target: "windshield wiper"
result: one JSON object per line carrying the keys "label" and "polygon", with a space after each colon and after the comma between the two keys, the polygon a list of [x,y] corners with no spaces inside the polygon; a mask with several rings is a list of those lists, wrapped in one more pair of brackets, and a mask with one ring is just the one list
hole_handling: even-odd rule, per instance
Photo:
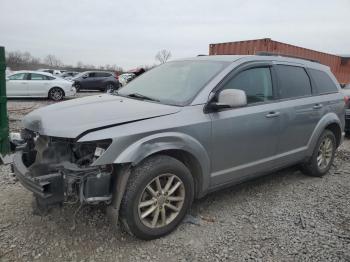
{"label": "windshield wiper", "polygon": [[129,97],[140,98],[140,99],[152,101],[161,102],[157,99],[153,98],[143,95],[139,93],[132,93],[125,96]]}

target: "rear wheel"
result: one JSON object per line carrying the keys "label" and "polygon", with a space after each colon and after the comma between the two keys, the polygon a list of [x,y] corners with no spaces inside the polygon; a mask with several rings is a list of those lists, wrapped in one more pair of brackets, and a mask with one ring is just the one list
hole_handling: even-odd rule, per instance
{"label": "rear wheel", "polygon": [[309,161],[302,166],[302,170],[306,175],[321,177],[325,175],[329,170],[333,162],[335,154],[336,146],[336,139],[334,133],[329,130],[324,130],[317,143],[312,156]]}
{"label": "rear wheel", "polygon": [[189,171],[183,163],[171,157],[159,155],[147,159],[132,171],[121,205],[121,219],[127,231],[133,235],[142,239],[153,239],[167,234],[174,230],[183,219],[193,200],[194,190],[193,179]]}
{"label": "rear wheel", "polygon": [[112,83],[107,83],[103,91],[112,92],[113,92],[114,88],[115,90],[115,85]]}
{"label": "rear wheel", "polygon": [[57,87],[53,87],[55,88],[50,89],[49,94],[50,95],[48,95],[51,100],[58,101],[62,100],[64,96],[64,92],[61,88]]}

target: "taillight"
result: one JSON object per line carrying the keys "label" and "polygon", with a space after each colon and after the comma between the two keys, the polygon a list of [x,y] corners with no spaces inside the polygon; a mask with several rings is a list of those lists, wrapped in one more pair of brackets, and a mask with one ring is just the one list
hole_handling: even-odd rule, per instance
{"label": "taillight", "polygon": [[350,98],[349,96],[344,96],[344,99],[345,107],[348,107],[349,106]]}

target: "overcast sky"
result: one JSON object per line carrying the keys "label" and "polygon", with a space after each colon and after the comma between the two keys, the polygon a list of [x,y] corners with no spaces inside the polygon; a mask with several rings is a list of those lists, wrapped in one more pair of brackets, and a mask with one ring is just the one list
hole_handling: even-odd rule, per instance
{"label": "overcast sky", "polygon": [[315,0],[309,1],[295,0],[291,1],[273,0],[260,1],[256,0],[167,0],[136,0],[132,1],[116,0],[55,0],[0,0],[0,45],[4,45],[7,51],[28,51],[33,55],[43,58],[48,54],[54,54],[66,64],[76,65],[78,61],[95,65],[116,64],[128,69],[141,65],[155,63],[155,54],[161,49],[169,49],[172,53],[172,58],[177,58],[207,54],[210,43],[236,41],[260,38],[271,38],[275,40],[335,54],[350,54],[350,0]]}

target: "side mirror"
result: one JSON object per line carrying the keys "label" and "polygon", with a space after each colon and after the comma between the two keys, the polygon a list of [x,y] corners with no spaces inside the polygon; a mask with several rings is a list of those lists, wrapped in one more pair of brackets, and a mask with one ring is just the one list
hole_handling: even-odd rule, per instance
{"label": "side mirror", "polygon": [[246,94],[244,91],[237,89],[225,89],[220,92],[218,96],[217,102],[213,102],[209,105],[210,109],[215,110],[217,110],[225,108],[233,108],[242,107],[247,105],[247,99]]}
{"label": "side mirror", "polygon": [[89,76],[85,75],[81,77],[83,78],[84,79],[85,79]]}

